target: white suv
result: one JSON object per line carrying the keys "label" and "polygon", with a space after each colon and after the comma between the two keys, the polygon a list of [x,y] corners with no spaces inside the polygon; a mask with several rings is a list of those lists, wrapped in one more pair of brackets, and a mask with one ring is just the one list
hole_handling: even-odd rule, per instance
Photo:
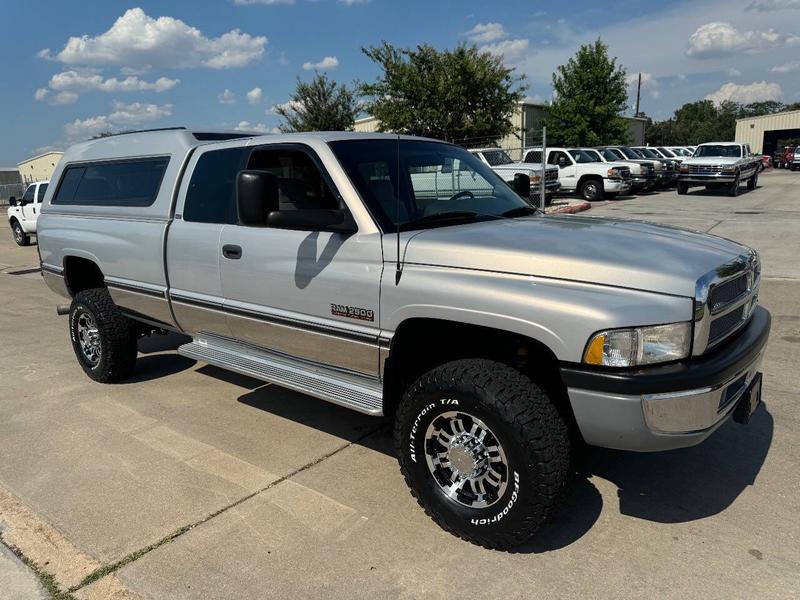
{"label": "white suv", "polygon": [[8,220],[16,243],[20,246],[26,246],[30,244],[30,235],[37,233],[37,220],[49,181],[33,182],[28,187],[20,200],[11,197],[10,201],[11,205],[8,209]]}

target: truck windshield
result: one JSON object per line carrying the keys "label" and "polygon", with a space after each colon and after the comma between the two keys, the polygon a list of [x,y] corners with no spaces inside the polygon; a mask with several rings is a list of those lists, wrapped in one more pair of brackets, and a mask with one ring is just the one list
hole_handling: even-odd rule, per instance
{"label": "truck windshield", "polygon": [[638,160],[643,158],[643,155],[628,147],[621,147],[616,149],[623,159]]}
{"label": "truck windshield", "polygon": [[333,141],[329,145],[369,210],[384,232],[396,232],[398,227],[402,230],[449,226],[470,222],[531,215],[536,212],[533,206],[514,192],[492,169],[465,149],[445,143],[385,138],[374,139]]}
{"label": "truck windshield", "polygon": [[585,163],[602,162],[596,154],[587,151],[576,149],[570,149],[568,151],[575,161],[577,163]]}
{"label": "truck windshield", "polygon": [[694,155],[696,157],[720,157],[741,158],[741,147],[737,145],[720,145],[711,144],[707,145],[698,146]]}
{"label": "truck windshield", "polygon": [[505,151],[497,149],[499,150],[493,150],[481,151],[482,154],[487,162],[491,166],[498,166],[512,163],[513,161]]}
{"label": "truck windshield", "polygon": [[666,157],[677,157],[678,153],[675,151],[670,150],[666,148],[660,147],[659,146],[658,150],[660,153]]}
{"label": "truck windshield", "polygon": [[658,153],[649,148],[637,148],[636,151],[641,155],[647,158],[652,158],[657,159],[662,158]]}

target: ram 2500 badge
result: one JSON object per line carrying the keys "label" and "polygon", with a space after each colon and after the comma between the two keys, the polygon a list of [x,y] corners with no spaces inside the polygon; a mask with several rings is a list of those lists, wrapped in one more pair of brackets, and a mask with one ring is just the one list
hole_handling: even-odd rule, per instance
{"label": "ram 2500 badge", "polygon": [[[70,303],[61,306],[78,364],[89,377],[100,382],[124,380],[136,370],[138,337],[173,330],[192,337],[177,350],[181,355],[290,388],[364,413],[391,419],[401,472],[420,504],[439,525],[470,541],[490,548],[510,548],[531,539],[554,510],[569,479],[572,454],[583,444],[646,452],[698,445],[730,418],[746,423],[760,402],[760,361],[770,330],[770,314],[758,305],[760,262],[754,250],[723,238],[645,223],[542,214],[527,201],[530,184],[522,175],[511,189],[491,168],[462,148],[434,140],[383,134],[329,133],[257,136],[177,129],[126,134],[81,143],[69,149],[55,171],[39,220],[41,267],[46,283]],[[429,179],[456,166],[474,183],[470,190],[444,177]]]}

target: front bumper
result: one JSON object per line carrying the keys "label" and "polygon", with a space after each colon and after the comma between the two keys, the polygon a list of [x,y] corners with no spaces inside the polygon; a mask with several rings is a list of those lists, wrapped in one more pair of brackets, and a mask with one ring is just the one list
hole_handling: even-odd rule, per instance
{"label": "front bumper", "polygon": [[632,181],[632,189],[635,193],[635,191],[647,191],[652,189],[656,184],[656,180],[655,176],[647,177],[641,176],[639,177],[633,177],[631,181]]}
{"label": "front bumper", "polygon": [[763,307],[757,307],[747,326],[734,338],[707,355],[675,363],[641,368],[618,370],[590,368],[583,365],[564,366],[561,370],[575,418],[585,441],[592,445],[632,451],[658,451],[697,445],[714,432],[732,413],[742,395],[759,370],[764,349],[769,336],[771,316]]}
{"label": "front bumper", "polygon": [[604,191],[614,193],[628,193],[632,188],[632,181],[629,179],[614,179],[604,178]]}
{"label": "front bumper", "polygon": [[716,183],[732,183],[735,179],[735,175],[731,174],[714,173],[712,174],[680,174],[678,178],[678,182],[701,185],[706,185]]}

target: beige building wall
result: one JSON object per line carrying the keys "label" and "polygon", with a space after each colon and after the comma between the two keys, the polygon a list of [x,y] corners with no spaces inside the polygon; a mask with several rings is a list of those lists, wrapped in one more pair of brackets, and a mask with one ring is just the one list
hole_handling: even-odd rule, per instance
{"label": "beige building wall", "polygon": [[[528,103],[520,103],[517,110],[512,114],[511,120],[514,128],[514,132],[502,138],[497,145],[510,152],[512,158],[520,159],[522,147],[540,146],[542,142],[542,127],[547,116],[547,105]],[[628,123],[631,137],[630,145],[644,145],[646,119],[641,118],[625,117]],[[355,120],[354,130],[362,132],[374,132],[378,131],[379,122],[377,118],[370,116]],[[472,146],[479,146],[484,144],[484,140],[456,140],[456,143]]]}
{"label": "beige building wall", "polygon": [[[773,146],[769,142],[771,137],[776,141],[785,132],[785,138],[800,137],[800,111],[789,111],[774,114],[737,120],[735,138],[736,142],[749,144],[754,153],[760,154],[765,152],[765,134],[767,134],[767,144]],[[774,152],[775,148],[766,148],[766,152]]]}
{"label": "beige building wall", "polygon": [[24,183],[28,183],[38,181],[49,180],[56,166],[63,155],[63,152],[49,152],[28,159],[17,164],[17,166]]}

